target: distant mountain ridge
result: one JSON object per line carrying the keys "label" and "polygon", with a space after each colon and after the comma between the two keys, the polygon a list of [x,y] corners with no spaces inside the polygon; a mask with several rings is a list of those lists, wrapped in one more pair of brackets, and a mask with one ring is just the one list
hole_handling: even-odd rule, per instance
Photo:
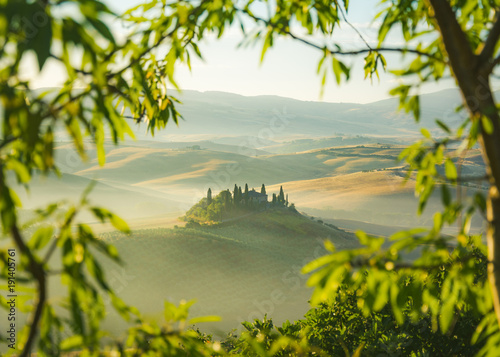
{"label": "distant mountain ridge", "polygon": [[179,109],[187,121],[181,123],[181,130],[193,133],[198,132],[218,134],[247,135],[251,134],[272,140],[290,136],[307,137],[332,136],[342,134],[350,135],[387,136],[417,136],[421,125],[436,130],[435,119],[442,118],[453,127],[461,124],[461,116],[455,113],[455,108],[461,103],[458,91],[450,89],[430,94],[424,94],[420,96],[422,114],[420,123],[416,124],[412,116],[408,114],[397,112],[398,99],[393,98],[367,104],[318,102],[304,101],[275,96],[265,96],[247,97],[230,93],[185,91],[178,95],[183,104]]}
{"label": "distant mountain ridge", "polygon": [[[377,137],[415,138],[420,135],[420,127],[426,127],[438,134],[444,134],[435,124],[435,118],[440,118],[451,127],[457,127],[466,116],[455,113],[455,108],[461,104],[459,92],[453,88],[420,96],[421,110],[421,123],[416,123],[411,115],[398,111],[398,98],[392,98],[367,104],[302,101],[294,99],[269,95],[249,97],[231,93],[210,91],[204,92],[188,90],[171,93],[183,102],[178,108],[185,120],[181,121],[178,127],[170,123],[164,131],[156,133],[156,141],[185,141],[210,140],[214,138],[239,137],[243,140],[254,140],[259,145],[251,144],[246,145],[257,148],[266,147],[274,142],[290,139],[329,137],[341,135],[354,136],[359,135]],[[132,125],[138,139],[142,140],[151,138],[146,133],[146,125]],[[187,137],[187,140],[179,140],[179,137]]]}

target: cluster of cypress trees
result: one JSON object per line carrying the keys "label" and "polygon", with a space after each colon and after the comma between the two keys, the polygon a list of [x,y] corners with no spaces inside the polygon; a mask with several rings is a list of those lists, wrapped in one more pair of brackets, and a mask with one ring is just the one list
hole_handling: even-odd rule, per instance
{"label": "cluster of cypress trees", "polygon": [[278,195],[277,195],[273,193],[273,195],[271,203],[272,206],[288,206],[288,194],[286,194],[286,198],[282,187],[281,185],[280,187],[280,191]]}
{"label": "cluster of cypress trees", "polygon": [[[263,196],[254,195],[254,190],[250,191],[247,183],[244,188],[235,184],[232,193],[229,189],[222,191],[214,197],[211,188],[208,189],[207,196],[191,208],[184,217],[185,220],[195,222],[222,221],[229,218],[237,217],[248,211],[252,211],[276,207],[288,207],[288,194],[286,196],[281,186],[279,194],[273,194],[270,203],[267,197],[264,201]],[[260,194],[267,195],[265,184],[261,185]]]}
{"label": "cluster of cypress trees", "polygon": [[[243,192],[242,187],[235,184],[232,193],[228,190],[223,191],[219,194],[223,196],[223,201],[228,208],[231,204],[236,207],[247,206],[255,206],[250,195],[249,191],[248,184],[245,184],[245,188]],[[282,185],[280,191],[278,195],[274,193],[272,197],[271,206],[288,206],[288,194],[285,196]],[[207,204],[210,205],[213,201],[211,188],[209,188],[207,194]],[[262,184],[260,192],[262,194],[267,194],[265,184]]]}

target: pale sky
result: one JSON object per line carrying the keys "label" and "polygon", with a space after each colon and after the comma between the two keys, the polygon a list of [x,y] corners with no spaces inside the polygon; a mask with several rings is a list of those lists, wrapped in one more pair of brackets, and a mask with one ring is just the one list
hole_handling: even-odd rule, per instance
{"label": "pale sky", "polygon": [[[203,91],[225,91],[249,96],[262,95],[275,95],[303,100],[335,102],[347,102],[364,103],[389,98],[388,91],[398,84],[391,75],[381,73],[380,80],[364,80],[363,57],[347,58],[346,63],[353,64],[350,81],[339,86],[335,83],[332,73],[328,78],[323,97],[320,99],[320,89],[321,77],[316,73],[320,52],[290,39],[283,39],[275,42],[275,46],[267,52],[264,63],[260,64],[260,46],[248,48],[236,48],[241,38],[239,29],[234,28],[229,30],[228,35],[219,40],[213,39],[203,41],[200,45],[205,61],[194,60],[191,73],[187,68],[179,68],[176,74],[177,81],[181,88]],[[365,37],[370,42],[376,44],[376,26],[369,23],[378,11],[378,0],[351,1],[348,18]],[[335,33],[335,40],[348,48],[364,48],[362,41],[348,25],[343,23],[340,31]],[[59,68],[49,63],[44,72],[34,83],[35,87],[46,87],[58,85],[57,78],[63,78],[58,74]],[[112,9],[119,13],[142,1],[136,0],[104,0]],[[438,86],[430,84],[423,88],[423,92],[430,92],[454,86],[449,79]],[[396,69],[401,60],[399,55],[387,55],[388,67]],[[400,40],[394,36],[389,39],[396,47]]]}

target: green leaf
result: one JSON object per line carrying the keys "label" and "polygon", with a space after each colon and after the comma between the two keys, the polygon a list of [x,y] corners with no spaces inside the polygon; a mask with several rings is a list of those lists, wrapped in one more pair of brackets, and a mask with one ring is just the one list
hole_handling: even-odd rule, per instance
{"label": "green leaf", "polygon": [[449,206],[451,202],[451,194],[447,186],[445,185],[441,185],[441,194],[442,202],[445,207]]}
{"label": "green leaf", "polygon": [[436,212],[434,215],[434,230],[436,231],[440,231],[443,225],[443,217],[441,213],[442,212]]}
{"label": "green leaf", "polygon": [[474,201],[476,205],[480,210],[482,213],[486,212],[486,200],[483,194],[482,194],[478,192],[474,196]]}
{"label": "green leaf", "polygon": [[88,197],[94,188],[97,184],[97,181],[95,180],[91,180],[81,195],[80,202],[82,205],[86,203],[87,203]]}
{"label": "green leaf", "polygon": [[425,128],[421,128],[421,130],[420,130],[423,136],[430,140],[432,140],[432,137],[429,131]]}
{"label": "green leaf", "polygon": [[122,299],[117,296],[113,293],[110,293],[111,300],[112,304],[115,309],[120,315],[121,317],[127,321],[131,320],[130,319],[130,314],[131,310]]}
{"label": "green leaf", "polygon": [[355,232],[355,234],[359,240],[362,245],[368,246],[370,243],[370,237],[363,231],[359,230]]}
{"label": "green leaf", "polygon": [[400,306],[398,297],[400,293],[400,290],[397,284],[391,284],[390,287],[390,299],[393,312],[395,318],[398,324],[402,325],[404,321],[404,317],[402,311],[403,306]]}
{"label": "green leaf", "polygon": [[221,320],[220,316],[212,315],[208,316],[206,316],[193,318],[188,321],[189,324],[195,324],[209,322],[214,322],[221,321]]}
{"label": "green leaf", "polygon": [[392,240],[399,240],[407,238],[425,233],[427,233],[428,230],[424,228],[416,228],[409,230],[405,231],[401,231],[394,234],[389,238]]}
{"label": "green leaf", "polygon": [[25,165],[19,161],[14,159],[11,159],[7,161],[6,169],[14,171],[20,183],[26,183],[30,181],[31,177],[30,173],[26,165]]}
{"label": "green leaf", "polygon": [[74,261],[75,262],[74,258],[73,249],[73,243],[71,239],[67,239],[64,241],[63,248],[63,260],[62,258],[63,265],[67,267],[73,265]]}
{"label": "green leaf", "polygon": [[448,134],[451,134],[451,131],[447,125],[441,121],[437,119],[435,121],[438,126],[444,131]]}
{"label": "green leaf", "polygon": [[41,249],[46,246],[47,243],[52,239],[54,231],[54,227],[48,226],[50,227],[42,227],[36,230],[31,239],[28,243],[28,247],[32,249],[33,250],[37,250]]}
{"label": "green leaf", "polygon": [[88,253],[85,259],[85,263],[89,272],[97,281],[103,290],[108,291],[108,292],[112,290],[111,289],[106,281],[105,277],[104,272],[100,265],[94,258],[94,257],[89,254]]}
{"label": "green leaf", "polygon": [[335,256],[333,255],[325,255],[310,262],[304,266],[301,270],[303,274],[306,274],[311,272],[321,267],[330,263],[335,260]]}
{"label": "green leaf", "polygon": [[126,233],[130,233],[130,229],[128,225],[123,219],[118,216],[114,214],[111,214],[109,218],[111,223],[114,227],[122,232]]}
{"label": "green leaf", "polygon": [[452,181],[456,181],[457,179],[457,171],[455,165],[451,159],[449,158],[447,158],[445,162],[445,174],[448,179]]}
{"label": "green leaf", "polygon": [[42,16],[45,16],[46,22],[45,24],[37,28],[37,33],[31,41],[30,40],[32,48],[36,55],[40,72],[42,69],[47,59],[49,58],[50,54],[52,39],[53,35],[52,30],[52,25],[50,20],[50,16],[46,13],[44,11]]}
{"label": "green leaf", "polygon": [[112,43],[115,44],[115,39],[113,35],[107,26],[103,22],[98,19],[88,17],[87,19],[92,26],[105,38]]}
{"label": "green leaf", "polygon": [[75,335],[68,338],[67,338],[61,342],[61,346],[60,344],[62,350],[66,351],[79,348],[83,346],[83,336],[79,335]]}
{"label": "green leaf", "polygon": [[97,154],[98,162],[101,167],[105,164],[105,158],[104,137],[104,131],[102,122],[98,121],[100,122],[96,128],[95,137],[95,142]]}
{"label": "green leaf", "polygon": [[177,313],[177,306],[170,302],[165,300],[164,303],[164,317],[167,322],[175,321]]}
{"label": "green leaf", "polygon": [[493,134],[494,130],[493,124],[489,118],[485,116],[482,116],[481,119],[482,128],[483,128],[486,133],[486,134],[490,135]]}
{"label": "green leaf", "polygon": [[416,122],[419,122],[420,116],[420,105],[419,96],[417,95],[413,96],[408,100],[407,106],[406,108],[407,112],[412,111],[414,117]]}
{"label": "green leaf", "polygon": [[273,33],[271,29],[266,35],[262,49],[261,53],[260,62],[262,63],[264,59],[266,53],[269,47],[271,47],[273,44]]}
{"label": "green leaf", "polygon": [[333,73],[334,73],[337,84],[340,84],[341,82],[341,77],[342,69],[340,65],[340,63],[336,58],[332,57],[332,65]]}
{"label": "green leaf", "polygon": [[452,299],[447,300],[441,309],[441,312],[439,318],[440,326],[442,333],[446,333],[449,329],[453,320],[455,313],[455,301]]}
{"label": "green leaf", "polygon": [[325,240],[324,243],[325,249],[329,251],[330,252],[335,252],[335,248],[334,243],[329,240]]}
{"label": "green leaf", "polygon": [[384,279],[378,287],[373,306],[374,311],[380,311],[389,301],[389,292],[391,283],[391,279]]}

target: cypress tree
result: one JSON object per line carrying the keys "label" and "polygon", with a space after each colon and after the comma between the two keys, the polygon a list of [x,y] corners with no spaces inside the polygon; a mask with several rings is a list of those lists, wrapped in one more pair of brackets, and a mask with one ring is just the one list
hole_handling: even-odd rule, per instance
{"label": "cypress tree", "polygon": [[245,184],[245,188],[244,197],[243,196],[245,203],[246,204],[247,204],[249,199],[249,195],[248,184]]}
{"label": "cypress tree", "polygon": [[239,195],[238,186],[235,184],[233,192],[233,201],[235,206],[237,206],[239,203]]}
{"label": "cypress tree", "polygon": [[229,208],[231,204],[231,194],[229,190],[229,189],[225,191],[224,192],[224,207],[226,211],[230,209]]}
{"label": "cypress tree", "polygon": [[277,201],[277,197],[275,193],[273,193],[272,202],[273,207],[275,204],[276,206]]}
{"label": "cypress tree", "polygon": [[266,194],[266,189],[264,184],[262,184],[261,190],[261,194]]}
{"label": "cypress tree", "polygon": [[285,199],[284,192],[282,186],[280,186],[280,192],[278,198],[278,203],[283,204],[285,203]]}
{"label": "cypress tree", "polygon": [[286,194],[286,203],[285,203],[288,208],[289,201],[288,200],[288,194]]}
{"label": "cypress tree", "polygon": [[207,203],[209,206],[212,202],[212,192],[210,187],[207,192]]}

